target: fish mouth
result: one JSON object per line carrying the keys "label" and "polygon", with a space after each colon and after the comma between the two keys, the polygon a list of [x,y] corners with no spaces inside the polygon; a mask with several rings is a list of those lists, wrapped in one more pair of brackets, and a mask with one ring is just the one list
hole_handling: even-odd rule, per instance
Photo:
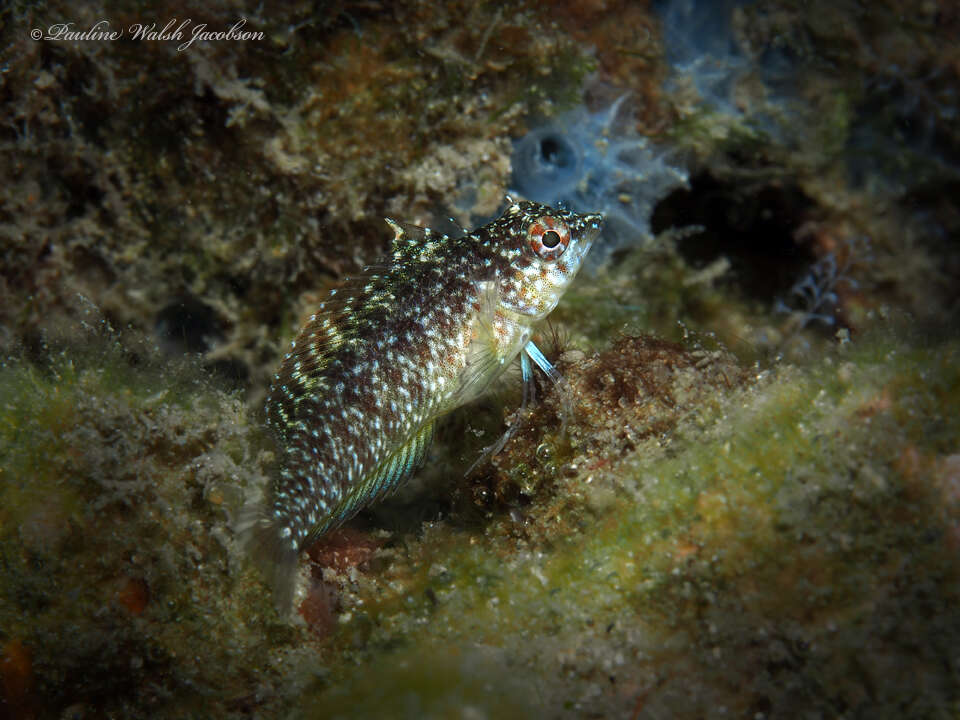
{"label": "fish mouth", "polygon": [[593,213],[580,216],[585,225],[593,226],[588,229],[594,229],[598,234],[602,228],[604,221],[604,215],[601,213]]}
{"label": "fish mouth", "polygon": [[604,222],[604,216],[600,213],[592,213],[590,214],[578,216],[579,223],[581,228],[580,233],[580,241],[578,244],[578,256],[582,259],[587,253],[600,234],[602,230]]}

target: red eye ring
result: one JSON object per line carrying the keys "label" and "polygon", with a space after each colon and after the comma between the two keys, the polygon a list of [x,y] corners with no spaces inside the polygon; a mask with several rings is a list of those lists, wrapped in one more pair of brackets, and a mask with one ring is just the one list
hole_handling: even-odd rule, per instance
{"label": "red eye ring", "polygon": [[530,225],[527,232],[531,248],[541,259],[552,260],[557,258],[565,251],[570,241],[570,230],[566,224],[553,216],[547,215],[541,217]]}

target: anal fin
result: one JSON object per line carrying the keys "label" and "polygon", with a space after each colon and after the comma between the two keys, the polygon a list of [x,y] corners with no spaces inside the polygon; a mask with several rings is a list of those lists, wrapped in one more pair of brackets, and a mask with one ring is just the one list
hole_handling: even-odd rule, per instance
{"label": "anal fin", "polygon": [[423,464],[434,436],[435,421],[431,420],[420,427],[408,442],[396,448],[377,464],[364,480],[358,483],[326,518],[311,530],[310,538],[303,544],[307,546],[326,533],[340,526],[364,508],[388,495],[397,489]]}

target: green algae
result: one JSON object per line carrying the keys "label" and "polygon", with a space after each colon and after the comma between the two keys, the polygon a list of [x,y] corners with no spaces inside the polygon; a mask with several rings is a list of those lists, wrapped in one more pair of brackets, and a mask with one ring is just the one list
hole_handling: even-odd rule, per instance
{"label": "green algae", "polygon": [[[542,713],[624,714],[643,695],[644,714],[701,712],[718,703],[737,716],[759,708],[770,717],[793,717],[795,711],[820,712],[843,706],[856,713],[929,712],[940,702],[956,701],[937,662],[946,661],[960,629],[953,607],[958,595],[957,569],[947,533],[957,518],[935,513],[945,488],[934,481],[922,488],[898,470],[899,457],[915,446],[920,453],[939,452],[937,437],[958,437],[958,420],[949,412],[960,392],[956,342],[925,348],[908,348],[885,332],[805,370],[784,365],[723,402],[720,410],[675,433],[669,452],[646,446],[612,468],[577,477],[569,486],[606,486],[612,498],[597,512],[583,500],[567,510],[580,516],[579,530],[538,547],[509,540],[509,522],[497,520],[481,539],[434,526],[386,569],[373,600],[361,589],[357,607],[343,617],[344,652],[357,639],[349,630],[358,612],[373,629],[364,636],[375,658],[399,643],[404,662],[426,661],[436,647],[468,648],[475,644],[502,647],[514,675],[526,676]],[[882,663],[912,658],[916,642],[926,645],[920,659],[924,678],[947,695],[918,699],[907,684],[886,681],[881,666],[861,657],[861,641],[872,633]],[[367,678],[348,674],[320,699],[352,697],[361,709]],[[449,699],[443,686],[410,688],[425,705]],[[880,631],[891,622],[908,624],[917,635],[910,639]],[[904,592],[901,583],[925,578],[925,588]],[[694,671],[697,686],[684,694],[679,688]]]}
{"label": "green algae", "polygon": [[[279,621],[263,581],[237,554],[226,509],[266,481],[270,461],[259,431],[242,404],[189,366],[156,364],[148,347],[118,340],[108,331],[6,361],[0,372],[0,554],[5,570],[0,596],[0,641],[29,647],[37,690],[52,708],[161,717],[276,715],[356,717],[580,717],[690,715],[723,706],[730,713],[794,718],[794,712],[926,716],[955,700],[951,649],[959,638],[956,549],[960,540],[954,461],[960,421],[952,411],[960,398],[960,346],[954,341],[922,341],[886,324],[801,366],[782,363],[740,381],[727,360],[647,338],[620,339],[611,350],[567,362],[568,389],[610,367],[630,386],[630,358],[660,383],[651,396],[675,395],[677,418],[659,432],[624,443],[605,429],[587,441],[586,428],[642,422],[604,394],[574,403],[567,444],[555,439],[557,389],[538,404],[498,462],[526,498],[474,517],[459,511],[416,528],[384,533],[362,563],[320,568],[305,561],[310,580],[336,592],[331,627]],[[910,662],[917,668],[925,693],[889,676],[889,667]],[[675,376],[663,375],[643,347],[673,364]]]}
{"label": "green algae", "polygon": [[478,644],[462,648],[440,645],[430,648],[419,646],[412,652],[399,651],[368,666],[363,677],[357,677],[357,686],[333,690],[318,701],[308,702],[302,713],[303,717],[350,718],[500,718],[520,720],[536,716],[537,703],[524,682],[511,674],[510,662],[503,651],[495,647]]}
{"label": "green algae", "polygon": [[190,362],[158,364],[154,347],[116,337],[104,321],[95,321],[87,329],[4,361],[0,371],[0,561],[4,569],[0,592],[0,645],[22,644],[32,660],[25,672],[30,688],[22,708],[43,707],[42,717],[68,710],[73,718],[100,715],[186,717],[210,710],[209,696],[217,695],[221,714],[229,714],[230,704],[248,696],[256,665],[274,666],[270,645],[257,637],[232,631],[262,607],[245,590],[225,527],[224,503],[246,485],[263,482],[256,435],[238,398],[219,389]]}

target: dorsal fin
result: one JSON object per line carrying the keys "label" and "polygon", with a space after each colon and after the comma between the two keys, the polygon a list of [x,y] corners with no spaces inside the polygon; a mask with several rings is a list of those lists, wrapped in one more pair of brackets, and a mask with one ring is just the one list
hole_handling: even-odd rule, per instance
{"label": "dorsal fin", "polygon": [[390,218],[384,218],[395,234],[391,250],[394,255],[411,256],[418,254],[432,242],[438,242],[447,240],[448,236],[437,232],[429,228],[396,221]]}
{"label": "dorsal fin", "polygon": [[323,373],[329,361],[344,345],[356,341],[360,316],[369,320],[370,314],[380,312],[386,315],[396,302],[389,288],[389,267],[382,265],[372,265],[345,279],[341,285],[331,291],[303,326],[283,360],[272,385],[267,404],[267,422],[283,435],[287,432],[287,427],[297,416],[296,408],[301,399],[327,392]]}

